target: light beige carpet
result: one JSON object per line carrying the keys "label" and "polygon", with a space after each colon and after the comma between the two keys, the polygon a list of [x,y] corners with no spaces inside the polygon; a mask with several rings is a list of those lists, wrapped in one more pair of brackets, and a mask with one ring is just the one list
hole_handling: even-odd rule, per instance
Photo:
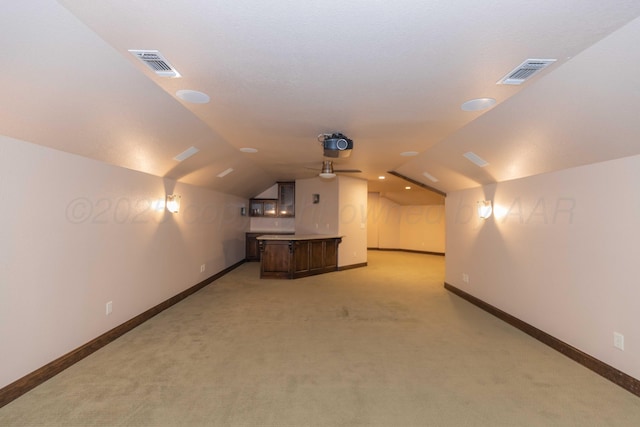
{"label": "light beige carpet", "polygon": [[371,251],[368,267],[295,280],[260,280],[258,263],[246,264],[1,409],[0,426],[636,426],[640,425],[640,399],[443,289],[444,259],[438,256]]}

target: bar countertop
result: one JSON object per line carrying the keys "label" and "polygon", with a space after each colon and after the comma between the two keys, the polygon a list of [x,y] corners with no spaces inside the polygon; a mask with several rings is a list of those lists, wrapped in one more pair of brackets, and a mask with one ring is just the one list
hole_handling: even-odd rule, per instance
{"label": "bar countertop", "polygon": [[295,234],[291,235],[265,234],[266,235],[257,236],[256,239],[259,240],[285,241],[297,241],[308,240],[331,239],[338,239],[344,237],[340,235],[330,235],[308,234]]}

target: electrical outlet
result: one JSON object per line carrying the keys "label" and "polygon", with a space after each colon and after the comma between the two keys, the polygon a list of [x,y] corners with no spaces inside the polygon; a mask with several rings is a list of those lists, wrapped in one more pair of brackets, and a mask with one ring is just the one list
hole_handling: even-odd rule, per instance
{"label": "electrical outlet", "polygon": [[462,277],[463,282],[468,284],[470,280],[469,277],[470,276],[466,273],[464,273],[463,272]]}
{"label": "electrical outlet", "polygon": [[202,264],[200,267],[200,271],[201,273],[205,271],[206,265],[207,264]]}
{"label": "electrical outlet", "polygon": [[614,340],[613,345],[620,350],[624,350],[624,335],[621,334],[617,332],[613,332]]}
{"label": "electrical outlet", "polygon": [[112,301],[110,301],[106,303],[106,315],[110,315],[112,312],[112,305],[113,305]]}

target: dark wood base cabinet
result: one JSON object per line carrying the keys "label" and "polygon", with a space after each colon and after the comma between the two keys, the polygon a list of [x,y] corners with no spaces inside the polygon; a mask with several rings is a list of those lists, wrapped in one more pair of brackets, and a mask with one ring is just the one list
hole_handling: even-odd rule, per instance
{"label": "dark wood base cabinet", "polygon": [[330,238],[296,239],[286,240],[260,240],[261,264],[261,278],[276,278],[291,279],[330,272],[338,270],[338,246],[341,241],[341,237],[332,237]]}
{"label": "dark wood base cabinet", "polygon": [[[258,236],[269,234],[269,232],[246,232],[246,246],[245,259],[247,262],[260,261],[260,253],[259,242],[257,239]],[[279,235],[292,235],[295,233],[289,232],[280,232]]]}
{"label": "dark wood base cabinet", "polygon": [[245,258],[247,262],[254,261],[259,261],[260,259],[259,241],[255,238],[265,233],[258,233],[246,232],[246,247]]}

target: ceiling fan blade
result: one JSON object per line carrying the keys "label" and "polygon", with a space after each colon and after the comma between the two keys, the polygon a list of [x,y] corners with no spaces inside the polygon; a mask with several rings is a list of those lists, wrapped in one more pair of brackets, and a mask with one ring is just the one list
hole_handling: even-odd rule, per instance
{"label": "ceiling fan blade", "polygon": [[334,169],[333,167],[333,163],[334,162],[325,160],[321,168],[310,167],[308,166],[304,166],[305,169],[334,173],[361,173],[362,171],[358,169]]}

